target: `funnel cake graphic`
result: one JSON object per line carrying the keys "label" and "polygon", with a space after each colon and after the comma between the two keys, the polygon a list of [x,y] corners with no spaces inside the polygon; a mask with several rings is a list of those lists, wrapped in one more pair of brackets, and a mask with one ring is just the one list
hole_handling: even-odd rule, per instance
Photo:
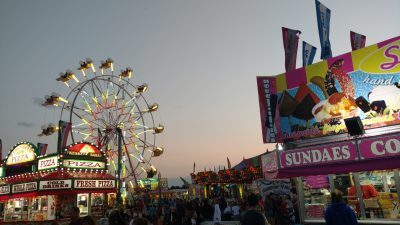
{"label": "funnel cake graphic", "polygon": [[326,100],[322,101],[313,107],[312,111],[312,115],[313,114],[317,122],[328,123],[332,119],[341,119],[349,117],[353,117],[357,115],[358,109],[356,102],[351,96],[348,96],[343,93],[334,93]]}
{"label": "funnel cake graphic", "polygon": [[[341,119],[358,115],[358,107],[353,97],[354,95],[354,86],[352,80],[348,74],[341,68],[344,63],[344,59],[339,59],[334,62],[329,68],[325,76],[324,85],[322,85],[321,78],[316,77],[311,80],[310,81],[320,87],[324,94],[327,100],[322,101],[315,105],[312,110],[312,114],[314,115],[316,122],[329,123],[333,119]],[[335,86],[335,79],[339,82],[342,92],[339,93]],[[360,101],[362,99],[357,99]],[[325,91],[327,94],[326,96]]]}

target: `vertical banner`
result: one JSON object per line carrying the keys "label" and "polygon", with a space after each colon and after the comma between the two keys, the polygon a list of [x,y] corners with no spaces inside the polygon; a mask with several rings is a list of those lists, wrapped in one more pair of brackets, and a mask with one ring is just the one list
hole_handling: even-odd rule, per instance
{"label": "vertical banner", "polygon": [[329,37],[330,21],[331,11],[317,0],[316,1],[316,10],[317,16],[318,28],[321,46],[321,59],[327,59],[332,57],[331,45],[330,42]]}
{"label": "vertical banner", "polygon": [[57,149],[59,153],[62,151],[62,147],[63,149],[66,145],[69,133],[71,129],[72,124],[71,123],[60,120],[59,122],[58,139],[58,147]]}
{"label": "vertical banner", "polygon": [[42,143],[38,143],[38,150],[39,154],[43,156],[44,155],[45,155],[47,150],[48,144]]}
{"label": "vertical banner", "polygon": [[[2,141],[0,138],[0,163],[2,160]],[[0,175],[1,175],[1,174],[0,173]]]}
{"label": "vertical banner", "polygon": [[296,61],[298,45],[300,31],[298,30],[289,29],[284,27],[282,27],[282,34],[284,47],[285,57],[285,67],[286,71],[290,71],[296,69]]}
{"label": "vertical banner", "polygon": [[228,169],[231,169],[231,163],[228,157],[227,156],[227,161]]}
{"label": "vertical banner", "polygon": [[312,46],[312,45],[304,41],[302,43],[302,49],[303,67],[304,67],[312,64],[316,53],[316,47]]}
{"label": "vertical banner", "polygon": [[258,90],[260,111],[261,123],[263,138],[264,143],[274,143],[281,138],[279,135],[278,130],[280,130],[279,115],[277,104],[278,100],[277,92],[276,83],[275,77],[257,77],[257,84]]}
{"label": "vertical banner", "polygon": [[366,43],[366,36],[352,31],[350,31],[350,35],[352,51],[362,48],[364,48]]}
{"label": "vertical banner", "polygon": [[194,161],[193,168],[193,173],[195,173],[195,168],[196,166]]}

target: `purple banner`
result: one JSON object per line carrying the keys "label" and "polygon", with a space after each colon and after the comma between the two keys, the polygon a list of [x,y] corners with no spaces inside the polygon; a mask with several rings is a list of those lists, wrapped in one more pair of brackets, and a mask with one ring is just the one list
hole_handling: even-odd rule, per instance
{"label": "purple banner", "polygon": [[257,81],[259,100],[260,111],[261,123],[263,138],[264,143],[274,143],[281,138],[277,133],[280,128],[278,113],[277,100],[278,100],[276,92],[276,81],[274,77],[257,77]]}
{"label": "purple banner", "polygon": [[351,161],[356,160],[357,156],[356,148],[354,142],[339,142],[341,143],[330,144],[332,145],[310,147],[306,148],[302,148],[298,150],[288,151],[284,151],[280,152],[280,162],[281,168],[296,167],[310,166],[326,164]]}
{"label": "purple banner", "polygon": [[398,135],[384,136],[378,137],[376,138],[368,139],[360,141],[360,147],[361,155],[362,159],[366,159],[377,158],[385,157],[400,156],[400,134],[396,134]]}
{"label": "purple banner", "polygon": [[289,28],[282,27],[282,32],[283,40],[285,55],[285,65],[286,71],[290,71],[296,69],[296,62],[298,46],[299,36],[302,33],[298,30],[288,29]]}
{"label": "purple banner", "polygon": [[361,48],[364,48],[366,43],[366,36],[352,31],[350,33],[350,37],[351,41],[352,51],[354,51]]}

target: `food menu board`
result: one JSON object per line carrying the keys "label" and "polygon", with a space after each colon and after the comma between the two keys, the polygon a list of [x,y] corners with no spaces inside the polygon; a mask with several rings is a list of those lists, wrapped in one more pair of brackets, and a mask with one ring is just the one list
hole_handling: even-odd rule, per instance
{"label": "food menu board", "polygon": [[400,108],[400,75],[400,36],[313,64],[272,77],[257,77],[260,111],[264,143],[283,142],[288,142],[346,132],[345,118],[360,116],[365,129],[368,129],[400,124],[399,112]]}
{"label": "food menu board", "polygon": [[305,178],[305,181],[307,185],[311,188],[315,189],[324,188],[329,188],[329,183],[327,175],[317,175],[315,176],[309,176]]}

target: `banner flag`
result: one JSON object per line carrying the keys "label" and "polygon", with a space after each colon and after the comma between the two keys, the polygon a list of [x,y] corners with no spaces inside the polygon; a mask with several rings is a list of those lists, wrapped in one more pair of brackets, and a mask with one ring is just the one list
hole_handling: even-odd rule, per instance
{"label": "banner flag", "polygon": [[303,52],[302,50],[303,66],[304,67],[312,64],[316,53],[317,48],[308,43],[304,41],[303,40],[302,46]]}
{"label": "banner flag", "polygon": [[350,31],[350,35],[352,51],[362,48],[364,48],[366,43],[366,36],[352,31]]}
{"label": "banner flag", "polygon": [[227,157],[228,170],[229,169],[231,169],[231,164],[229,158]]}
{"label": "banner flag", "polygon": [[196,166],[194,161],[193,168],[193,173],[195,173],[195,168]]}
{"label": "banner flag", "polygon": [[0,138],[0,163],[2,160],[2,141]]}
{"label": "banner flag", "polygon": [[299,34],[301,34],[301,31],[297,30],[290,29],[285,27],[282,27],[282,32],[284,48],[285,56],[285,67],[286,71],[290,71],[296,69],[296,64],[297,52],[298,48]]}
{"label": "banner flag", "polygon": [[317,18],[319,35],[321,46],[321,59],[327,59],[332,57],[331,45],[330,42],[329,38],[330,22],[331,13],[330,9],[325,6],[322,4],[317,0],[315,1],[316,5]]}
{"label": "banner flag", "polygon": [[69,133],[71,129],[72,125],[71,123],[60,120],[59,122],[58,139],[58,147],[57,149],[59,153],[62,151],[62,150],[66,145]]}
{"label": "banner flag", "polygon": [[38,151],[41,156],[45,155],[47,150],[48,144],[42,143],[38,143]]}

